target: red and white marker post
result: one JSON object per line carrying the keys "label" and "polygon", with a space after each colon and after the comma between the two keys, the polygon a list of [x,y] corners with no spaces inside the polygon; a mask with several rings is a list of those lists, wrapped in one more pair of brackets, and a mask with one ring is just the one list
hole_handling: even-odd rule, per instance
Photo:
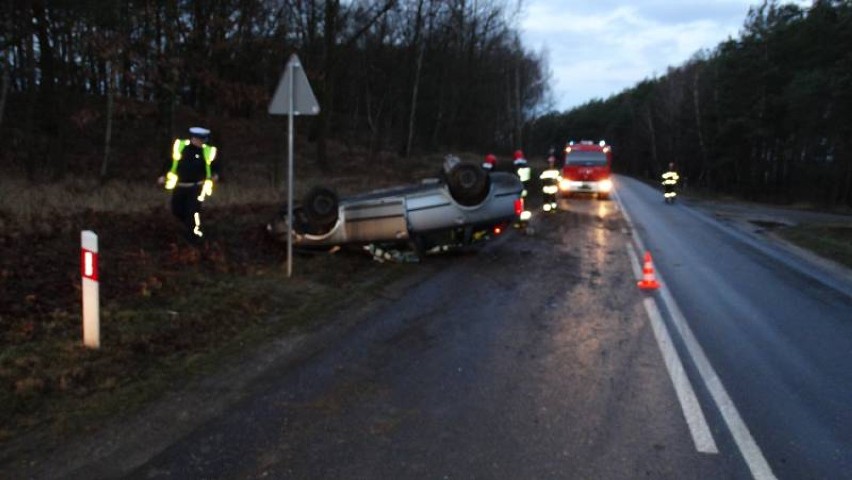
{"label": "red and white marker post", "polygon": [[98,245],[97,236],[93,231],[81,231],[81,264],[82,286],[83,326],[83,342],[86,347],[98,349],[100,345],[99,303],[98,258]]}

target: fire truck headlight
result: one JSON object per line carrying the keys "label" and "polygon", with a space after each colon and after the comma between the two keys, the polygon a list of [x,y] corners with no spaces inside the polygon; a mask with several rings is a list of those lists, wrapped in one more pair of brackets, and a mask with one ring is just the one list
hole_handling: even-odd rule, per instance
{"label": "fire truck headlight", "polygon": [[607,193],[611,191],[613,187],[613,182],[609,179],[605,179],[600,182],[600,190],[603,192]]}
{"label": "fire truck headlight", "polygon": [[559,186],[560,190],[565,191],[567,191],[570,187],[570,181],[567,179],[562,178],[559,182]]}

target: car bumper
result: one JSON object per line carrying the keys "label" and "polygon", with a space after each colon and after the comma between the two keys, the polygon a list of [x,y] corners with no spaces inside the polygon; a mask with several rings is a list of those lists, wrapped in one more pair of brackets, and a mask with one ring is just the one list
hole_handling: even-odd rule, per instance
{"label": "car bumper", "polygon": [[592,194],[608,194],[612,191],[613,187],[612,181],[608,179],[599,181],[579,181],[563,179],[559,185],[559,190],[561,194],[585,193]]}

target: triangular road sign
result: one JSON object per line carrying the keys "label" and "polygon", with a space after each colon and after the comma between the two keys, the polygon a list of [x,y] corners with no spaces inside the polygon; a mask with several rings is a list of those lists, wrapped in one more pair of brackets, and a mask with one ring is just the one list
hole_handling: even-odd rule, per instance
{"label": "triangular road sign", "polygon": [[268,108],[269,115],[289,115],[291,100],[289,93],[291,74],[293,78],[293,115],[317,115],[321,110],[297,55],[292,54],[284,71]]}

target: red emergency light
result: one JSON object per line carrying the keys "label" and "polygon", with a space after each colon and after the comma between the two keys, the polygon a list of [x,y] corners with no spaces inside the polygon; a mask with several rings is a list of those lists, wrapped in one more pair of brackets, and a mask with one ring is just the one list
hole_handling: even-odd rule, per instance
{"label": "red emergency light", "polygon": [[524,209],[524,203],[523,198],[519,198],[514,201],[514,207],[515,213],[518,217],[519,216],[523,213]]}

